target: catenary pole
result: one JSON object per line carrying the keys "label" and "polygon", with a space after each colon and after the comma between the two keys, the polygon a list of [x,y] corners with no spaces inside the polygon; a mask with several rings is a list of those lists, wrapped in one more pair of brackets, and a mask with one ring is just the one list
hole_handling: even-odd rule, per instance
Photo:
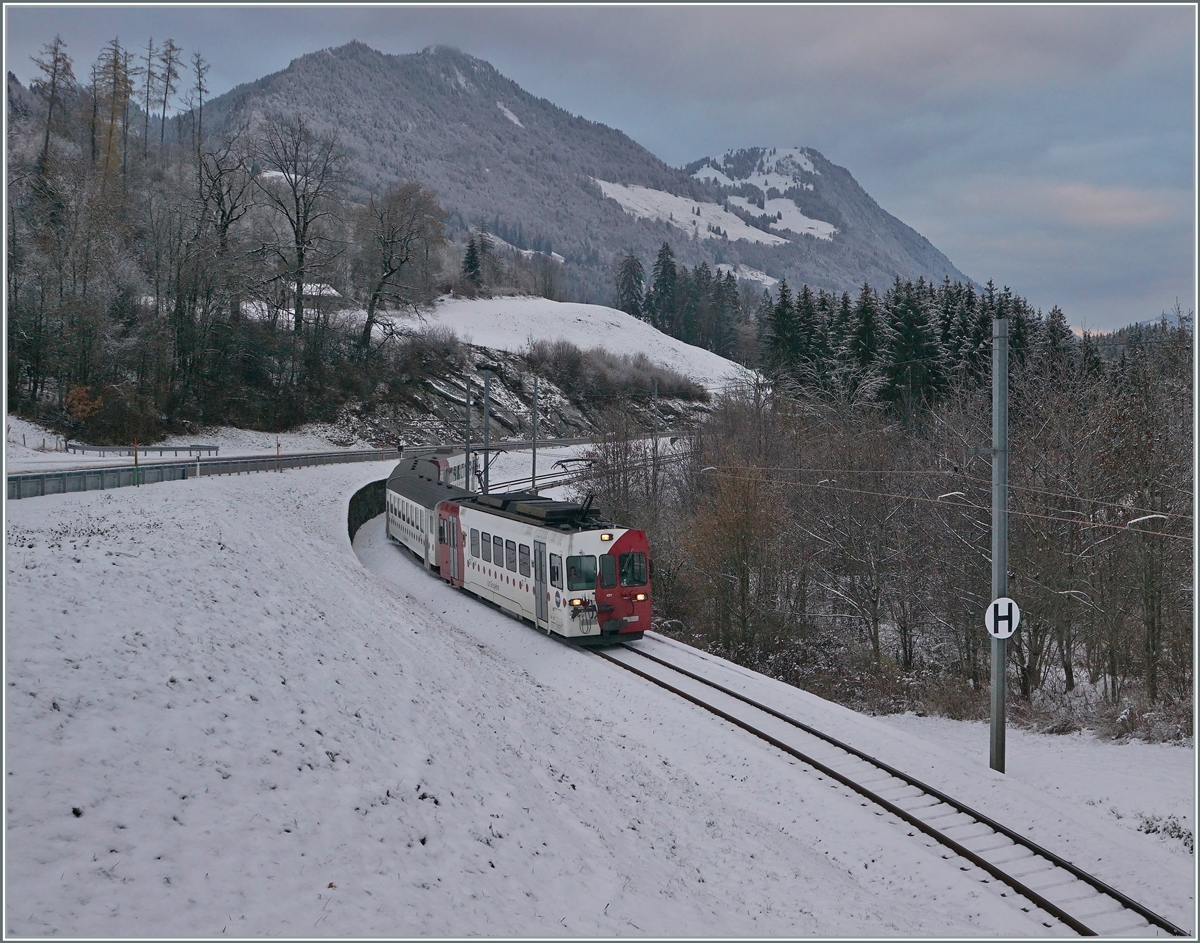
{"label": "catenary pole", "polygon": [[484,468],[483,475],[483,494],[489,494],[490,454],[490,388],[491,370],[483,370],[484,380],[484,391],[483,430]]}
{"label": "catenary pole", "polygon": [[535,494],[537,490],[536,481],[537,455],[538,413],[538,378],[535,374],[533,381],[532,429],[532,458],[531,489]]}
{"label": "catenary pole", "polygon": [[471,439],[471,402],[472,388],[469,374],[465,377],[466,383],[465,432],[465,475],[466,479],[465,487],[471,491],[472,458]]}
{"label": "catenary pole", "polygon": [[[992,475],[992,540],[991,545],[992,575],[991,600],[1007,597],[1008,510],[1007,505],[1008,475],[1008,319],[995,318],[993,322]],[[991,712],[990,767],[1002,774],[1005,770],[1006,639],[992,637],[991,642]]]}

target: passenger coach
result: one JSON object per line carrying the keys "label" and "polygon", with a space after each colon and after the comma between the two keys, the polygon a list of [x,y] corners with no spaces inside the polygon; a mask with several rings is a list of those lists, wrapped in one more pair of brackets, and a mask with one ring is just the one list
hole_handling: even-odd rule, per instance
{"label": "passenger coach", "polygon": [[611,525],[594,507],[542,497],[532,492],[476,495],[450,482],[454,462],[417,458],[400,463],[387,481],[387,533],[449,582],[552,634],[576,643],[597,644],[636,640],[650,627],[651,609],[650,561],[645,532]]}

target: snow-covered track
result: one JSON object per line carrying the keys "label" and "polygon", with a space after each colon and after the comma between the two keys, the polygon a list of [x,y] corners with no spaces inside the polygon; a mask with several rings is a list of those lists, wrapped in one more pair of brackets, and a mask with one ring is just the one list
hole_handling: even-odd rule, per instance
{"label": "snow-covered track", "polygon": [[[1191,934],[1058,855],[939,790],[835,738],[732,689],[645,650],[645,643],[626,645],[596,654],[757,736],[837,782],[926,835],[1013,890],[1052,917],[1084,936],[1190,936]],[[671,649],[648,635],[644,641],[666,653]]]}

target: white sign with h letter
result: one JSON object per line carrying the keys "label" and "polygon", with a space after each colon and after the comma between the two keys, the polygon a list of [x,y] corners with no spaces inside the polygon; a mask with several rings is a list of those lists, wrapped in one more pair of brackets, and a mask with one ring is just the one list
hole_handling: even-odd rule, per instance
{"label": "white sign with h letter", "polygon": [[985,626],[992,637],[998,639],[1006,639],[1012,636],[1018,627],[1020,619],[1020,611],[1018,606],[1011,598],[1001,597],[991,602],[985,613]]}

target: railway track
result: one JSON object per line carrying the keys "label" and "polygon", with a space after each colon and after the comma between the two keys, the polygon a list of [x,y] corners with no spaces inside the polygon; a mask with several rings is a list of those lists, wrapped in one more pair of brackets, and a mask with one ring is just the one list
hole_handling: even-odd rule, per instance
{"label": "railway track", "polygon": [[670,646],[647,637],[660,654],[625,645],[611,651],[595,650],[600,657],[667,690],[749,732],[857,793],[867,803],[874,804],[945,847],[944,858],[957,856],[988,875],[1012,889],[1032,906],[1021,905],[1029,913],[1036,907],[1044,927],[1053,927],[1050,918],[1085,936],[1192,936],[1186,931],[1058,855],[935,788],[816,729],[732,689],[670,662]]}

